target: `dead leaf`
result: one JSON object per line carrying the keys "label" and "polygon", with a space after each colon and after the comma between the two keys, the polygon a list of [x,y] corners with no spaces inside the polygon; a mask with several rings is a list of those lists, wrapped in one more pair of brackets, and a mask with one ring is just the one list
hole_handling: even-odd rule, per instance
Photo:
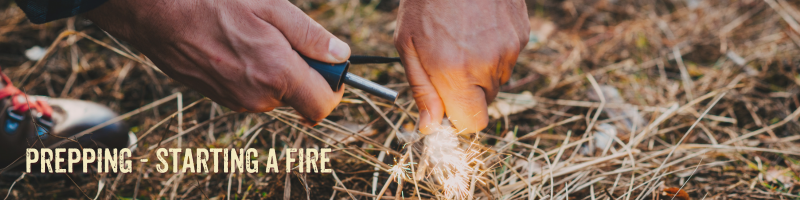
{"label": "dead leaf", "polygon": [[[633,106],[626,108],[604,108],[603,111],[609,118],[613,118],[624,117],[621,121],[624,125],[629,130],[633,129],[634,125],[638,130],[647,125],[647,123],[639,112],[637,108]],[[625,99],[621,95],[615,87],[607,85],[601,85],[600,88],[606,103],[618,104],[622,104],[626,103]],[[587,97],[591,100],[601,102],[600,96],[595,90],[588,90]]]}
{"label": "dead leaf", "polygon": [[553,34],[556,30],[556,25],[552,22],[548,20],[536,17],[530,17],[529,21],[531,29],[529,37],[529,42],[525,49],[533,49],[538,47],[546,43],[552,33]]}
{"label": "dead leaf", "polygon": [[782,184],[784,188],[791,188],[795,184],[795,180],[793,179],[794,175],[790,168],[781,169],[773,167],[766,171],[765,175],[765,179],[769,182],[777,183],[778,182]]}
{"label": "dead leaf", "polygon": [[601,149],[602,150],[606,148],[607,146],[612,145],[612,147],[614,143],[613,140],[618,137],[618,132],[616,127],[612,125],[607,123],[603,123],[603,124],[598,125],[596,129],[597,130],[594,135],[595,145],[597,149]]}
{"label": "dead leaf", "polygon": [[670,187],[664,189],[661,194],[661,199],[665,199],[684,200],[689,200],[691,199],[687,192],[685,192],[685,189],[681,189],[676,187]]}
{"label": "dead leaf", "polygon": [[488,110],[488,114],[497,120],[501,117],[506,116],[524,111],[533,107],[538,103],[534,98],[532,93],[528,91],[525,91],[519,94],[507,93],[499,93],[495,101],[490,104]]}
{"label": "dead leaf", "polygon": [[515,168],[519,167],[521,168],[520,173],[524,175],[528,175],[529,173],[536,174],[541,174],[543,170],[548,166],[546,165],[540,161],[527,162],[526,160],[520,159],[515,162],[514,166]]}

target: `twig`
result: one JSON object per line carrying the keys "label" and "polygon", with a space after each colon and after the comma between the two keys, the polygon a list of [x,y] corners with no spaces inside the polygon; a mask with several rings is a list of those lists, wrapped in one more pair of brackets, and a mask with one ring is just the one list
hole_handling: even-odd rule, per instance
{"label": "twig", "polygon": [[662,178],[658,176],[655,176],[663,169],[664,165],[669,159],[677,148],[685,139],[694,128],[703,118],[725,95],[728,92],[723,92],[723,93],[716,97],[713,101],[703,113],[686,132],[676,144],[676,145],[671,148],[670,153],[666,156],[668,157],[664,158],[661,164],[655,171],[654,176],[651,180],[656,179],[655,183],[656,182],[657,182]]}
{"label": "twig", "polygon": [[[596,112],[590,123],[589,123],[585,132],[584,135],[586,135],[590,133],[595,123],[601,114],[606,103],[606,100],[601,88],[600,87],[592,75],[587,75],[587,78],[598,95],[600,97],[601,103]],[[615,136],[610,136],[613,137]]]}
{"label": "twig", "polygon": [[800,33],[800,24],[787,13],[773,0],[764,0],[767,4],[779,14],[783,19],[795,32]]}
{"label": "twig", "polygon": [[[340,180],[336,174],[335,170],[332,170],[332,174],[338,185],[341,185],[345,192],[353,199],[358,199],[349,191],[351,190],[347,190],[345,186],[341,180]],[[335,189],[336,187],[337,186],[332,187]]]}
{"label": "twig", "polygon": [[684,91],[687,99],[694,99],[694,96],[692,92],[694,87],[694,84],[683,61],[681,54],[677,46],[673,46],[672,51],[672,52],[676,59],[681,76],[681,78],[683,82]]}
{"label": "twig", "polygon": [[[214,123],[210,123],[209,125],[207,137],[208,137],[210,143],[212,143],[216,142],[216,138],[214,136],[214,131],[215,125]],[[210,120],[214,120],[215,118],[216,110],[215,110],[218,105],[216,102],[212,102],[211,108],[210,111]]]}
{"label": "twig", "polygon": [[12,190],[14,186],[16,183],[24,178],[26,174],[24,171],[11,185],[8,190],[8,192],[5,198],[4,199],[4,200],[8,199],[8,198],[12,192]]}
{"label": "twig", "polygon": [[516,138],[517,141],[526,139],[534,137],[538,134],[551,129],[557,126],[561,126],[565,124],[580,120],[585,116],[582,115],[577,115],[579,116],[574,116],[570,118],[561,121],[536,130],[520,137]]}
{"label": "twig", "polygon": [[144,172],[143,167],[144,162],[140,162],[138,169],[139,173],[138,173],[134,189],[132,196],[132,198],[136,199],[138,194],[139,188],[141,183],[142,173]]}

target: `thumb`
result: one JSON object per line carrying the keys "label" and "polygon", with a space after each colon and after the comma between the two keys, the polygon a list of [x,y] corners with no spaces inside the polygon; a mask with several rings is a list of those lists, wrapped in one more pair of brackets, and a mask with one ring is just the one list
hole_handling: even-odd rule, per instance
{"label": "thumb", "polygon": [[318,23],[312,19],[301,10],[287,1],[277,6],[268,6],[267,10],[260,17],[280,30],[292,47],[303,55],[316,60],[329,63],[341,63],[346,61],[350,55],[350,48],[346,43],[337,38]]}

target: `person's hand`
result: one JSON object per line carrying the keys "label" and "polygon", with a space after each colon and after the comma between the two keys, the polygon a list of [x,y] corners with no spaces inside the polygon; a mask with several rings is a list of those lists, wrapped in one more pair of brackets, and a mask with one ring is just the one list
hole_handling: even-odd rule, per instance
{"label": "person's hand", "polygon": [[527,9],[523,0],[402,0],[400,6],[395,37],[395,44],[402,59],[415,100],[420,110],[420,130],[427,135],[431,129],[440,124],[445,113],[458,130],[467,133],[477,132],[485,128],[488,122],[487,105],[496,97],[500,85],[508,80],[519,53],[527,44],[530,30],[527,15]]}
{"label": "person's hand", "polygon": [[349,59],[350,49],[348,45],[334,36],[295,6],[286,0],[168,0],[111,0],[84,15],[100,27],[115,36],[128,42],[154,62],[168,76],[200,92],[220,104],[237,111],[258,112],[269,111],[279,106],[292,106],[311,123],[319,122],[331,112],[341,100],[344,89],[333,91],[320,74],[305,63],[298,52],[310,58],[329,63],[340,63]]}

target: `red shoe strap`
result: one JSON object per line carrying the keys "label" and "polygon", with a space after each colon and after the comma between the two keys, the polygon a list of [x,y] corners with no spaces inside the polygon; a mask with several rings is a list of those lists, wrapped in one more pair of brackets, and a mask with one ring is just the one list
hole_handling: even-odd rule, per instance
{"label": "red shoe strap", "polygon": [[2,80],[6,86],[0,90],[0,99],[4,99],[11,96],[12,110],[18,113],[24,113],[31,109],[35,110],[42,114],[46,119],[51,119],[53,109],[45,100],[29,97],[24,93],[13,85],[9,78],[4,74],[0,73],[0,76],[2,76]]}

